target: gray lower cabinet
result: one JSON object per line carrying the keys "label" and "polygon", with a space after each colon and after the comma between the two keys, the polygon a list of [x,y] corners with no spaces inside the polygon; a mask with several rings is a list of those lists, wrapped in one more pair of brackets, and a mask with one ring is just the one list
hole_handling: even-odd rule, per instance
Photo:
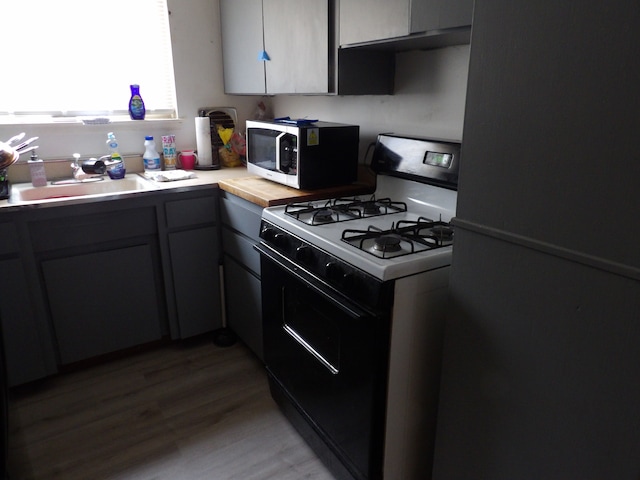
{"label": "gray lower cabinet", "polygon": [[165,204],[171,272],[170,279],[173,285],[177,323],[177,332],[172,332],[172,337],[187,338],[214,330],[222,327],[219,268],[220,261],[219,232],[217,223],[218,213],[216,190],[210,189],[206,192],[185,198],[182,196]]}
{"label": "gray lower cabinet", "polygon": [[42,343],[35,320],[29,290],[22,263],[20,259],[0,260],[0,312],[7,370],[7,380],[9,385],[15,385],[24,383],[36,378],[41,378],[48,374],[47,363],[43,355]]}
{"label": "gray lower cabinet", "polygon": [[91,358],[169,338],[180,339],[215,330],[222,325],[219,270],[220,252],[217,188],[202,188],[149,194],[84,203],[0,211],[0,314],[9,385],[14,386],[55,374],[62,367]]}
{"label": "gray lower cabinet", "polygon": [[154,253],[148,244],[134,246],[50,260],[42,261],[42,271],[60,358],[60,364],[63,365],[161,339],[161,320],[154,267]]}
{"label": "gray lower cabinet", "polygon": [[221,327],[219,269],[217,258],[208,257],[216,250],[218,235],[217,229],[212,226],[188,231],[170,233],[169,238],[179,329],[181,338],[186,338],[216,329]]}
{"label": "gray lower cabinet", "polygon": [[98,210],[94,205],[66,206],[44,209],[27,222],[34,254],[41,278],[41,291],[55,343],[59,365],[64,365],[160,339],[166,316],[162,307],[164,297],[158,273],[161,269],[157,237],[158,230],[155,206],[117,200],[101,204]]}
{"label": "gray lower cabinet", "polygon": [[2,222],[0,228],[0,323],[4,340],[5,361],[7,366],[7,381],[9,385],[17,385],[48,374],[47,361],[45,357],[41,332],[35,319],[34,303],[21,251],[21,243],[17,225],[13,222]]}
{"label": "gray lower cabinet", "polygon": [[236,196],[223,191],[221,195],[221,214],[225,292],[226,319],[228,325],[238,336],[259,358],[263,360],[260,267],[259,255],[252,246],[259,241],[259,233],[262,208]]}

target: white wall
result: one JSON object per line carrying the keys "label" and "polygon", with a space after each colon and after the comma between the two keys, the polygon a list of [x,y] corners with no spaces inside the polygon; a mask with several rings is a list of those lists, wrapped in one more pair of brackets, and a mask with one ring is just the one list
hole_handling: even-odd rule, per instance
{"label": "white wall", "polygon": [[105,147],[106,133],[113,130],[120,140],[122,154],[142,154],[145,135],[175,134],[178,149],[195,148],[194,118],[200,106],[234,107],[238,110],[239,126],[244,129],[244,120],[253,117],[258,102],[264,99],[276,116],[306,117],[361,125],[361,156],[365,155],[366,147],[380,132],[392,132],[461,140],[462,134],[469,52],[469,46],[451,47],[439,50],[398,54],[396,73],[396,93],[390,96],[285,96],[273,97],[247,96],[229,96],[224,94],[218,0],[168,0],[169,5],[179,116],[184,120],[179,124],[152,124],[146,121],[118,125],[96,126],[70,125],[0,126],[0,139],[6,139],[24,130],[28,136],[39,136],[39,154],[42,159],[69,158],[77,151],[85,157],[106,154]]}
{"label": "white wall", "polygon": [[375,140],[377,133],[390,132],[461,141],[462,137],[470,46],[458,46],[435,50],[399,53],[396,57],[395,95],[349,96],[280,96],[270,99],[276,116],[306,117],[324,120],[358,124],[361,128],[361,157],[366,153],[366,145]]}

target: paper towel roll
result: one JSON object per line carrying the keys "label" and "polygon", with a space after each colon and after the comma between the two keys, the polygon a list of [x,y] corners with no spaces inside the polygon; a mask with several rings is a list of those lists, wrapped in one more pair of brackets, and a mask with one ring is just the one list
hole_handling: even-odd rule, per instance
{"label": "paper towel roll", "polygon": [[198,165],[204,167],[212,165],[212,150],[210,124],[210,119],[207,115],[206,117],[195,117],[196,144],[198,156]]}

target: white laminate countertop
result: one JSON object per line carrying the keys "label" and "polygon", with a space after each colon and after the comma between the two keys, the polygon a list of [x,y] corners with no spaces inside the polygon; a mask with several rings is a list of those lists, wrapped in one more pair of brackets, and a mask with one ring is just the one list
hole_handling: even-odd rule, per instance
{"label": "white laminate countertop", "polygon": [[[219,181],[228,179],[252,176],[247,171],[246,167],[225,168],[217,170],[194,170],[195,178],[173,181],[161,182],[145,179],[149,184],[149,188],[144,190],[134,191],[112,192],[108,194],[86,196],[59,198],[52,200],[33,201],[26,203],[13,203],[9,200],[0,200],[0,210],[12,210],[24,208],[36,208],[48,206],[92,202],[132,196],[142,193],[165,191],[177,189],[187,189],[197,187],[205,187],[207,186],[216,187]],[[31,182],[17,183],[13,182],[12,189],[20,186],[31,187]],[[105,176],[104,182],[118,182],[118,180],[112,180]],[[127,175],[141,175],[141,172],[132,172]],[[37,187],[43,189],[51,187]]]}

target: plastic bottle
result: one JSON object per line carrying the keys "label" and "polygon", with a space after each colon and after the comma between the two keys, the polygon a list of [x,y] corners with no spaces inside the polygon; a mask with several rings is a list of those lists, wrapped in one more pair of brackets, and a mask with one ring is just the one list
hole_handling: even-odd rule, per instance
{"label": "plastic bottle", "polygon": [[41,187],[47,185],[47,179],[43,160],[39,159],[37,154],[33,151],[28,162],[32,184],[35,187]]}
{"label": "plastic bottle", "polygon": [[140,94],[140,89],[139,85],[135,84],[130,86],[131,96],[128,109],[130,114],[130,118],[134,120],[144,120],[146,111],[145,107],[144,102]]}
{"label": "plastic bottle", "polygon": [[118,142],[113,132],[109,132],[106,144],[111,154],[111,158],[110,161],[106,162],[107,172],[111,179],[123,179],[126,173],[126,167],[123,159],[118,150]]}
{"label": "plastic bottle", "polygon": [[145,171],[159,171],[161,168],[160,156],[157,150],[155,142],[153,136],[146,136],[144,144],[145,146],[145,151],[143,157],[144,167]]}

